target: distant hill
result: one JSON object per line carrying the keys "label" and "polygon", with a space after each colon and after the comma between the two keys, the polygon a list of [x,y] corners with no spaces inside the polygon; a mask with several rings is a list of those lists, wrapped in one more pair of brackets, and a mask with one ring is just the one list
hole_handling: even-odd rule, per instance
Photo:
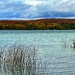
{"label": "distant hill", "polygon": [[0,20],[0,30],[55,30],[53,29],[60,30],[68,30],[75,29],[75,19],[38,19],[36,20]]}

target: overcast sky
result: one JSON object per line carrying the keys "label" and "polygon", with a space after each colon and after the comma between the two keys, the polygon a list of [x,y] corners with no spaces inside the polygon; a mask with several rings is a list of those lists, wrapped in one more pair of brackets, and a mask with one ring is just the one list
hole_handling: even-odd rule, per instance
{"label": "overcast sky", "polygon": [[0,19],[31,19],[46,18],[75,18],[75,0],[0,0]]}

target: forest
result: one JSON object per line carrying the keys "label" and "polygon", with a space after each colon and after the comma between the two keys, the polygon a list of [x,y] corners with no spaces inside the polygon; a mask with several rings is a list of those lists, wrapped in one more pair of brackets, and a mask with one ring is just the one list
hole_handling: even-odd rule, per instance
{"label": "forest", "polygon": [[56,19],[52,18],[54,19],[44,19],[30,20],[0,20],[0,30],[69,30],[73,29],[74,31],[75,27],[75,19]]}

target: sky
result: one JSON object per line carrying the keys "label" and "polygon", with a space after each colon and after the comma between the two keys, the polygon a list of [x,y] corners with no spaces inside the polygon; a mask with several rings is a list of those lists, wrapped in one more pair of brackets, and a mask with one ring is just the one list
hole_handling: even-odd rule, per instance
{"label": "sky", "polygon": [[24,20],[34,19],[49,18],[75,18],[75,0],[0,0],[0,19],[3,20],[1,19],[5,20],[3,19],[10,19],[8,20],[13,19],[26,19]]}

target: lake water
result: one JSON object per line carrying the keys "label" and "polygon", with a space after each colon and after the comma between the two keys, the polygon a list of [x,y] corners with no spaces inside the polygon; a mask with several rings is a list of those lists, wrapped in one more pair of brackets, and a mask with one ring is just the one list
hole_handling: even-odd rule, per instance
{"label": "lake water", "polygon": [[[43,59],[41,60],[45,62],[48,61],[47,65],[48,64],[50,63],[50,67],[49,69],[48,67],[46,72],[48,72],[48,74],[44,73],[43,75],[50,75],[51,72],[52,74],[53,75],[75,75],[75,50],[73,47],[72,49],[73,42],[75,39],[75,30],[1,30],[0,33],[0,47],[4,47],[5,45],[5,47],[15,44],[15,43],[18,44],[32,45],[36,47],[38,50],[38,55]],[[57,67],[54,67],[55,66]]]}
{"label": "lake water", "polygon": [[60,30],[31,30],[25,31],[27,30],[23,31],[25,30],[10,30],[12,31],[8,30],[3,30],[5,31],[1,30],[0,33],[0,46],[2,47],[3,46],[7,46],[15,44],[15,43],[18,44],[33,45],[34,45],[43,56],[54,55],[63,55],[61,56],[68,55],[74,55],[75,54],[73,48],[70,48],[73,42],[74,39],[75,41],[75,31],[73,30],[62,30],[64,31]]}

